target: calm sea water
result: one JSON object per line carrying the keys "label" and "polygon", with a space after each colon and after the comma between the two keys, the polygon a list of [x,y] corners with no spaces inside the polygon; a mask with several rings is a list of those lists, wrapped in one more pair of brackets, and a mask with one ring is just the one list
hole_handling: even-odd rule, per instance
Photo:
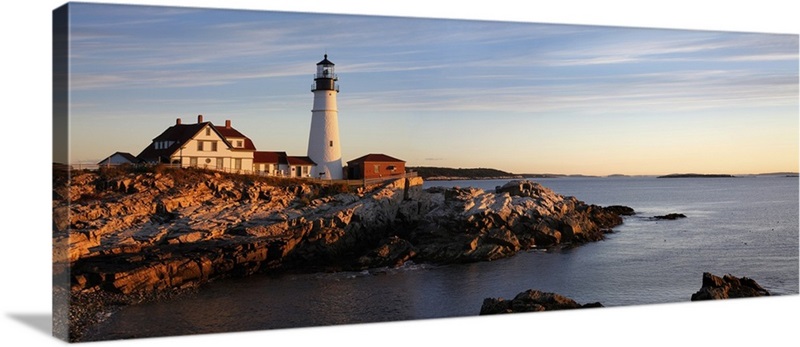
{"label": "calm sea water", "polygon": [[[683,178],[679,179],[621,178],[561,178],[536,180],[558,193],[603,206],[618,204],[634,207],[638,214],[628,218],[606,240],[567,250],[524,252],[508,259],[463,265],[434,266],[410,264],[398,269],[386,269],[352,273],[289,275],[277,277],[258,276],[213,283],[197,293],[169,301],[128,307],[114,314],[91,335],[96,339],[109,339],[267,329],[477,315],[484,297],[510,298],[523,290],[534,289],[559,293],[582,303],[600,302],[606,306],[616,306],[690,301],[690,295],[700,289],[702,272],[751,277],[775,295],[798,295],[798,177]],[[491,190],[508,180],[426,182],[426,186],[472,186]],[[658,221],[647,218],[672,212],[685,214],[688,218],[670,221]]]}

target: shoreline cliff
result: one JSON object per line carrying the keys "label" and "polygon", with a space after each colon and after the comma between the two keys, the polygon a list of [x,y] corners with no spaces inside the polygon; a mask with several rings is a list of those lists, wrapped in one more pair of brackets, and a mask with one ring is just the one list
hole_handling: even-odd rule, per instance
{"label": "shoreline cliff", "polygon": [[512,181],[490,192],[473,188],[431,188],[423,191],[421,177],[404,178],[366,187],[321,184],[308,181],[225,174],[211,171],[188,169],[153,169],[149,170],[112,170],[96,172],[73,172],[70,178],[54,174],[53,199],[54,291],[79,303],[63,309],[71,322],[65,322],[71,341],[79,341],[92,323],[93,310],[82,305],[97,300],[125,305],[158,298],[197,288],[210,281],[259,273],[342,271],[402,265],[406,261],[441,264],[492,260],[512,256],[522,250],[571,245],[600,240],[614,227],[622,223],[621,215],[634,213],[630,208],[588,205],[572,197],[564,197],[537,183],[525,180]]}

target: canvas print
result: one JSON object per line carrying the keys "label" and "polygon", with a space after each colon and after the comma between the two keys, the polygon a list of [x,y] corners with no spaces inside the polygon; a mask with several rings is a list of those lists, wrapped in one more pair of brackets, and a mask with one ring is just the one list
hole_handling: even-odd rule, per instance
{"label": "canvas print", "polygon": [[53,11],[53,335],[76,342],[456,317],[588,309],[720,299],[759,300],[798,294],[798,34],[699,31],[152,6],[69,3]]}

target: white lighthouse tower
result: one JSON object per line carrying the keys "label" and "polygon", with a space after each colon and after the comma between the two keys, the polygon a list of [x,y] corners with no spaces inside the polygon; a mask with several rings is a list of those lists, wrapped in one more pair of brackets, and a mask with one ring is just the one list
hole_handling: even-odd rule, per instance
{"label": "white lighthouse tower", "polygon": [[343,179],[341,150],[340,143],[338,122],[337,97],[339,89],[333,63],[327,59],[326,53],[324,59],[318,63],[312,89],[314,96],[311,125],[307,156],[315,162],[316,166],[312,168],[312,177],[327,179]]}

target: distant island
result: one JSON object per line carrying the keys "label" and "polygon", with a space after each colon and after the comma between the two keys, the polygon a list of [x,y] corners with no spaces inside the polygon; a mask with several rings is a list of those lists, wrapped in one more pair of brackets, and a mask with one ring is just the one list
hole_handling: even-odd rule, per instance
{"label": "distant island", "polygon": [[661,176],[657,176],[657,178],[732,178],[736,176],[725,174],[701,174],[689,173],[687,174],[672,174]]}
{"label": "distant island", "polygon": [[748,177],[798,177],[798,173],[794,172],[776,172],[752,174],[744,174],[736,176],[729,174],[676,173],[658,176],[656,175],[632,175],[616,173],[604,176],[577,174],[537,173],[513,173],[497,169],[489,168],[459,168],[437,167],[427,167],[420,166],[416,167],[408,167],[409,170],[416,172],[418,176],[430,181],[443,180],[478,180],[501,179],[518,179],[522,178],[529,179],[554,178],[618,178],[641,177],[670,178],[725,178]]}

